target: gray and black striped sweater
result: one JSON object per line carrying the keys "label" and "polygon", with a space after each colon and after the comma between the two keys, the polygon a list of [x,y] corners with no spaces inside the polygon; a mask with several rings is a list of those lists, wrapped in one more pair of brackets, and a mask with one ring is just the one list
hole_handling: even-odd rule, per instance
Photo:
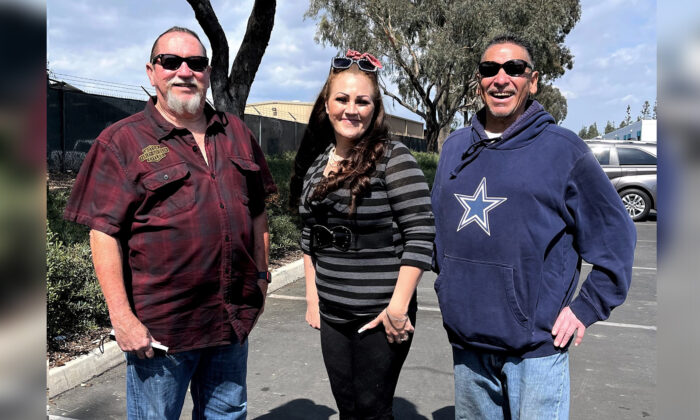
{"label": "gray and black striped sweater", "polygon": [[[390,141],[371,179],[371,194],[362,198],[358,203],[355,214],[349,218],[350,193],[348,189],[340,189],[332,192],[321,201],[310,201],[309,197],[315,186],[322,177],[332,145],[313,162],[304,179],[300,210],[303,223],[301,246],[303,252],[312,256],[316,272],[316,284],[318,292],[321,316],[329,322],[344,322],[375,317],[390,303],[401,265],[413,266],[426,270],[431,268],[433,244],[435,233],[429,190],[423,173],[407,147],[399,141]],[[327,226],[345,225],[360,234],[385,230],[393,233],[393,243],[379,244],[375,247],[342,251],[332,247],[311,250],[310,246],[311,228],[315,223]],[[414,295],[412,306],[416,304]]]}

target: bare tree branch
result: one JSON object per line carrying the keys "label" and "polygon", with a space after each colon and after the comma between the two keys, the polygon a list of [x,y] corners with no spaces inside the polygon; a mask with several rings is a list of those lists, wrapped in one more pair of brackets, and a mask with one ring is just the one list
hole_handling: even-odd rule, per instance
{"label": "bare tree branch", "polygon": [[397,101],[401,105],[409,110],[414,113],[425,119],[426,119],[425,113],[416,107],[412,106],[407,103],[400,97],[391,92],[387,89],[382,82],[381,86],[383,93],[388,96]]}

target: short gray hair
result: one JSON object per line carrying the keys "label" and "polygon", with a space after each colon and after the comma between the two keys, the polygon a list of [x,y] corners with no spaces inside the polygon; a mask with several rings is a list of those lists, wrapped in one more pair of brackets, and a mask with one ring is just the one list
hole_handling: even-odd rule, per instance
{"label": "short gray hair", "polygon": [[156,54],[156,47],[159,40],[166,34],[175,32],[184,33],[191,35],[197,39],[201,46],[205,57],[207,56],[206,48],[201,41],[198,35],[193,31],[185,27],[173,26],[158,36],[155,41],[152,47],[149,62],[152,62]]}

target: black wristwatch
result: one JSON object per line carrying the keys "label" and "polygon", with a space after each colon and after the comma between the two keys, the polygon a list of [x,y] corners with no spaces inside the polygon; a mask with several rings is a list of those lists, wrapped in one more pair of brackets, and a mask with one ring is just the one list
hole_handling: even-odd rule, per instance
{"label": "black wristwatch", "polygon": [[257,274],[257,278],[260,279],[265,279],[268,284],[271,283],[271,273],[268,271],[264,271],[266,272],[258,272]]}

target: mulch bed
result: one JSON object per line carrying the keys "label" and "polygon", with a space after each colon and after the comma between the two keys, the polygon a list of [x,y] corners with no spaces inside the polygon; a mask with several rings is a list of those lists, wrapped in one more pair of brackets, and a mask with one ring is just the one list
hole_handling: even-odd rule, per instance
{"label": "mulch bed", "polygon": [[104,343],[111,341],[108,335],[112,327],[103,327],[86,333],[82,335],[73,337],[67,337],[61,340],[53,340],[52,347],[47,350],[47,357],[50,368],[62,366],[69,361],[89,352],[98,347],[104,338]]}

